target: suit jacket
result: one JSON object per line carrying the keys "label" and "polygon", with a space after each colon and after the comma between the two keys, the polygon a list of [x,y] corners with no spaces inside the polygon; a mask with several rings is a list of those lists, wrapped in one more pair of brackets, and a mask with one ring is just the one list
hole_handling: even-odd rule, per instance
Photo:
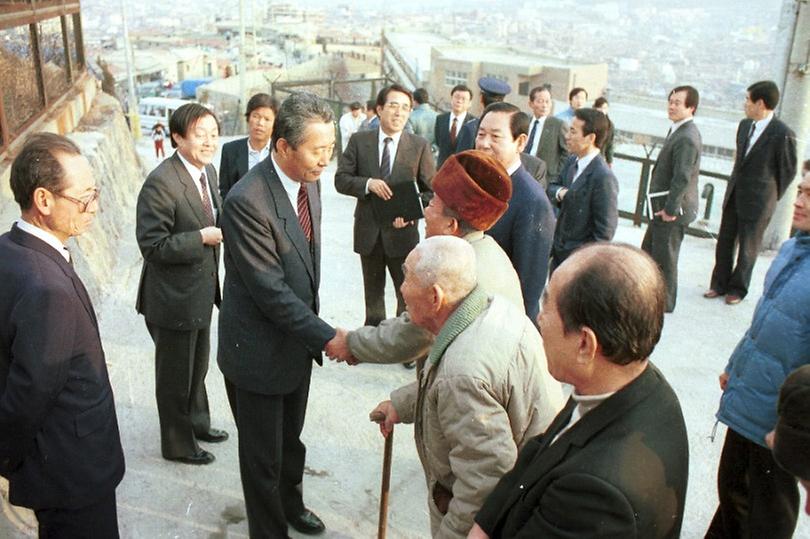
{"label": "suit jacket", "polygon": [[124,475],[124,462],[112,392],[94,310],[86,290],[73,268],[56,250],[40,239],[21,230],[16,225],[0,239],[0,279],[0,473],[9,480],[9,500],[14,504],[34,509],[83,507],[109,495]]}
{"label": "suit jacket", "polygon": [[507,211],[487,233],[499,244],[509,257],[519,276],[525,311],[528,317],[535,322],[539,309],[539,298],[544,288],[548,272],[548,264],[554,233],[555,221],[552,207],[543,189],[521,165],[511,176],[512,182],[512,194]]}
{"label": "suit jacket", "polygon": [[[390,257],[404,257],[420,241],[417,226],[408,226],[396,230],[391,223],[378,223],[373,212],[372,201],[373,193],[366,194],[366,185],[369,178],[382,178],[379,163],[378,134],[380,129],[376,130],[356,133],[350,140],[345,152],[341,155],[335,177],[335,185],[338,192],[356,197],[357,201],[354,217],[354,251],[361,255],[369,255],[380,236],[385,254]],[[384,180],[391,185],[416,181],[420,191],[429,191],[435,168],[434,162],[429,143],[424,138],[403,132],[393,162],[390,176]]]}
{"label": "suit jacket", "polygon": [[738,219],[748,221],[769,220],[775,208],[776,204],[795,177],[797,168],[796,138],[794,132],[774,116],[746,156],[745,147],[752,120],[746,119],[741,121],[738,128],[736,158],[724,200],[724,209],[731,195],[735,192],[735,202]]}
{"label": "suit jacket", "polygon": [[[169,329],[185,331],[206,328],[210,323],[213,306],[220,303],[220,290],[218,278],[219,247],[203,245],[200,230],[208,225],[199,192],[177,153],[165,160],[149,174],[142,187],[137,200],[136,237],[144,260],[136,303],[136,310],[145,316],[147,322]],[[209,197],[218,213],[221,208],[216,173],[213,165],[206,165]]]}
{"label": "suit jacket", "polygon": [[249,168],[248,149],[248,138],[246,137],[226,143],[222,146],[218,180],[221,199],[224,200],[228,192],[235,183],[247,173]]}
{"label": "suit jacket", "polygon": [[[437,116],[435,124],[435,143],[439,149],[437,164],[437,168],[440,168],[443,163],[448,157],[456,152],[456,147],[450,143],[450,111]],[[478,119],[467,112],[463,124],[457,127],[459,134],[463,125],[465,125]]]}
{"label": "suit jacket", "polygon": [[307,183],[313,238],[310,245],[302,231],[295,212],[271,159],[265,159],[248,172],[231,191],[224,205],[222,219],[222,231],[226,245],[224,295],[219,320],[218,364],[225,377],[241,389],[255,393],[274,395],[287,393],[298,387],[304,377],[310,375],[313,358],[321,363],[321,353],[326,343],[335,336],[335,330],[317,316],[320,273],[321,211],[319,183]]}
{"label": "suit jacket", "polygon": [[676,222],[685,225],[696,219],[699,201],[698,188],[698,180],[702,147],[700,132],[693,121],[688,121],[669,135],[659,154],[652,172],[648,193],[656,193],[670,191],[668,195],[653,199],[653,213],[663,208],[670,216],[677,216]]}
{"label": "suit jacket", "polygon": [[517,537],[543,537],[678,538],[681,529],[688,474],[688,443],[684,421],[677,397],[660,372],[651,364],[641,375],[585,415],[554,442],[556,436],[568,423],[576,404],[572,398],[544,434],[531,439],[519,454],[515,467],[503,477],[474,519],[493,539]]}
{"label": "suit jacket", "polygon": [[544,192],[548,185],[547,164],[541,159],[521,152],[520,157],[521,163],[523,167],[538,183]]}
{"label": "suit jacket", "polygon": [[476,117],[475,121],[465,122],[464,126],[460,129],[458,134],[456,148],[454,153],[457,153],[468,150],[475,149],[475,142],[477,135],[479,125],[479,121]]}
{"label": "suit jacket", "polygon": [[568,156],[567,146],[565,140],[566,124],[558,118],[551,116],[547,116],[544,122],[535,156],[541,159],[545,162],[549,181],[554,181],[557,177],[561,168]]}
{"label": "suit jacket", "polygon": [[618,212],[617,205],[618,183],[616,178],[600,153],[589,164],[572,185],[571,178],[576,161],[576,155],[571,155],[562,169],[557,181],[551,183],[548,190],[549,199],[556,202],[557,191],[564,187],[569,189],[565,195],[561,204],[557,203],[561,208],[557,220],[553,243],[552,252],[557,259],[562,261],[574,250],[585,243],[612,240],[618,224]]}

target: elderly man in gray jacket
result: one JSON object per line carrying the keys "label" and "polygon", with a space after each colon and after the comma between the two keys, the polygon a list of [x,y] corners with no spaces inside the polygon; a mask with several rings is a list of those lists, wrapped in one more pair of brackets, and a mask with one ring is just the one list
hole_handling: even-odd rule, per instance
{"label": "elderly man in gray jacket", "polygon": [[436,335],[436,340],[416,381],[393,392],[390,400],[380,403],[373,413],[382,413],[381,430],[386,437],[396,422],[415,423],[415,441],[427,480],[432,534],[434,538],[463,538],[472,528],[474,515],[503,474],[514,465],[518,450],[532,437],[543,432],[562,405],[561,385],[550,376],[540,338],[533,324],[523,313],[523,309],[498,296],[490,296],[477,285],[475,253],[469,243],[451,236],[435,236],[422,241],[405,259],[402,291],[412,323]]}

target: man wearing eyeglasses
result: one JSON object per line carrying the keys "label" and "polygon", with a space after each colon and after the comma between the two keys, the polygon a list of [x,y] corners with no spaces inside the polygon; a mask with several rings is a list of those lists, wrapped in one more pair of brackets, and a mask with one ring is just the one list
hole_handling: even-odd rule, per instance
{"label": "man wearing eyeglasses", "polygon": [[211,165],[218,143],[219,125],[213,113],[202,105],[191,103],[179,107],[170,118],[171,144],[177,151],[148,175],[138,197],[136,227],[138,244],[144,260],[136,305],[138,312],[144,315],[147,327],[155,345],[156,395],[160,425],[162,455],[165,459],[187,464],[204,465],[214,461],[214,455],[199,446],[198,441],[213,443],[225,441],[229,435],[225,432],[211,427],[205,380],[208,368],[210,345],[210,327],[213,305],[220,303],[220,287],[218,279],[219,246],[223,236],[217,224],[221,207],[215,168]]}
{"label": "man wearing eyeglasses", "polygon": [[340,158],[335,178],[337,192],[357,198],[354,227],[354,250],[361,258],[365,299],[365,325],[377,325],[387,317],[384,296],[386,266],[393,281],[397,298],[397,316],[406,309],[399,289],[404,279],[402,267],[406,256],[419,241],[419,234],[414,222],[406,222],[400,217],[391,222],[378,222],[373,211],[372,197],[390,200],[393,195],[392,186],[416,181],[420,191],[429,191],[435,167],[430,145],[425,139],[403,131],[412,110],[413,100],[410,91],[397,84],[385,88],[378,94],[376,103],[380,124],[379,129],[355,134]]}
{"label": "man wearing eyeglasses", "polygon": [[90,164],[73,142],[59,135],[42,133],[31,136],[13,162],[10,177],[11,189],[21,210],[21,217],[0,240],[0,353],[0,474],[9,480],[9,502],[33,509],[38,520],[40,537],[118,537],[115,489],[124,475],[124,463],[113,397],[93,306],[83,283],[74,270],[72,255],[66,246],[68,239],[86,232],[99,208],[98,191]]}

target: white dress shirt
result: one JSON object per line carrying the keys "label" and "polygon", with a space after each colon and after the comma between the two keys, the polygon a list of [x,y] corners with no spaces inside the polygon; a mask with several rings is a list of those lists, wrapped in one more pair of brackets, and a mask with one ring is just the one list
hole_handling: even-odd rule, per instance
{"label": "white dress shirt", "polygon": [[599,155],[600,151],[597,147],[583,157],[577,159],[576,164],[576,172],[571,185],[573,186],[574,182],[580,177],[582,173],[597,155]]}
{"label": "white dress shirt", "polygon": [[689,117],[674,123],[671,125],[667,138],[668,138],[674,133],[678,130],[677,129],[688,122],[693,120],[693,117]]}
{"label": "white dress shirt", "polygon": [[454,117],[457,121],[456,135],[458,135],[462,126],[464,125],[464,121],[466,117],[467,113],[465,111],[457,116],[451,112],[449,116],[448,122],[448,133],[452,132],[452,125]]}
{"label": "white dress shirt", "polygon": [[532,143],[532,147],[527,150],[530,155],[536,155],[539,145],[541,135],[544,125],[547,116],[539,118],[533,118],[529,126],[528,134],[531,135],[532,130],[536,123],[537,129],[536,127],[535,137]]}
{"label": "white dress shirt", "polygon": [[508,167],[507,168],[507,173],[511,176],[522,164],[522,163],[519,157]]}
{"label": "white dress shirt", "polygon": [[54,235],[36,226],[29,223],[22,219],[16,220],[17,228],[40,239],[56,250],[68,262],[70,262],[70,255],[66,246]]}
{"label": "white dress shirt", "polygon": [[[384,145],[384,139],[389,136],[392,140],[388,143],[389,155],[389,161],[391,169],[393,169],[399,142],[401,138],[402,131],[392,135],[385,134],[381,127],[378,132],[378,165],[381,166]],[[365,194],[369,194],[369,182],[374,178],[368,178],[366,183]],[[384,177],[390,173],[390,171],[381,171],[381,176]]]}
{"label": "white dress shirt", "polygon": [[279,177],[291,204],[293,210],[296,215],[298,214],[297,202],[298,198],[298,192],[302,183],[294,180],[288,176],[278,164],[273,154],[271,154],[272,163]]}
{"label": "white dress shirt", "polygon": [[770,122],[773,118],[773,112],[770,112],[765,118],[754,123],[755,127],[746,151],[746,155],[761,136],[763,132],[767,127]]}
{"label": "white dress shirt", "polygon": [[204,204],[203,192],[200,183],[200,178],[204,173],[206,176],[206,182],[209,204],[214,218],[214,222],[216,222],[217,215],[217,211],[214,205],[213,196],[210,187],[210,183],[204,169],[200,169],[193,165],[187,160],[184,157],[178,150],[176,153],[185,167],[193,181],[192,182],[200,195],[201,201]]}
{"label": "white dress shirt", "polygon": [[256,165],[262,161],[270,155],[271,141],[269,141],[264,147],[259,150],[254,150],[250,144],[249,139],[245,141],[248,147],[248,170],[252,169]]}

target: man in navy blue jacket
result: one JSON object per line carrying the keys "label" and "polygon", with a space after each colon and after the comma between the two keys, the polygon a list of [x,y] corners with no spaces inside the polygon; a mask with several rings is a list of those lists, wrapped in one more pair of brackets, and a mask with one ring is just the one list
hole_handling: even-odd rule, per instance
{"label": "man in navy blue jacket", "polygon": [[555,224],[552,207],[540,184],[528,173],[521,163],[521,153],[526,143],[529,117],[512,104],[499,102],[488,105],[481,117],[475,149],[484,151],[495,157],[511,175],[513,192],[506,212],[488,232],[508,255],[520,279],[526,313],[534,322],[539,311],[539,299],[545,285],[548,272],[548,264]]}
{"label": "man in navy blue jacket", "polygon": [[90,165],[73,142],[55,134],[43,133],[30,136],[12,166],[10,181],[14,196],[21,209],[21,217],[7,234],[0,236],[0,349],[0,474],[9,479],[9,502],[33,509],[39,523],[39,537],[118,537],[115,489],[124,475],[124,463],[112,391],[93,305],[81,280],[74,270],[72,257],[66,246],[67,240],[86,231],[99,208],[97,188]]}

